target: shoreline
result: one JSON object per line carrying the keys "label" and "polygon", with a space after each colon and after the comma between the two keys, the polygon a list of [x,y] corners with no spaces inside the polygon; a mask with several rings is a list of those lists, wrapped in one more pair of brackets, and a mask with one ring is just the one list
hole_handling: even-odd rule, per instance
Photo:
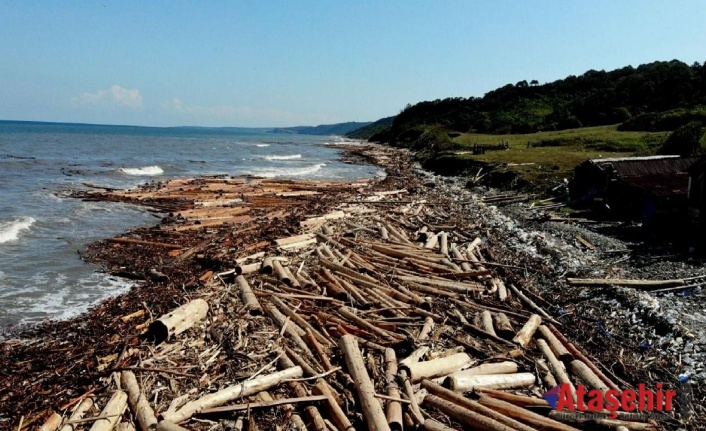
{"label": "shoreline", "polygon": [[[487,240],[480,248],[484,260],[503,266],[491,266],[494,276],[515,284],[543,308],[551,310],[552,294],[560,297],[565,294],[545,289],[560,282],[558,264],[541,259],[541,254],[523,253],[519,244],[502,244],[511,236],[500,227],[500,220],[488,206],[473,201],[471,191],[463,191],[458,179],[438,179],[413,168],[409,154],[403,151],[369,145],[351,150],[388,169],[388,177],[349,187],[301,181],[263,180],[257,185],[260,189],[291,187],[298,189],[283,191],[292,194],[273,201],[269,195],[247,211],[241,213],[236,205],[217,217],[230,217],[232,223],[251,223],[243,217],[256,217],[257,231],[243,227],[233,231],[215,224],[207,228],[214,232],[198,237],[190,233],[205,228],[204,220],[199,224],[173,215],[158,226],[130,231],[129,238],[154,244],[102,241],[90,247],[87,254],[110,270],[145,278],[147,285],[134,288],[128,293],[106,300],[86,314],[68,321],[56,322],[29,331],[36,339],[20,343],[0,342],[0,350],[4,353],[3,368],[19,373],[8,375],[6,386],[0,396],[3,414],[23,414],[40,424],[47,417],[49,405],[55,410],[88,392],[110,384],[109,379],[99,384],[99,378],[136,361],[133,351],[146,348],[138,336],[150,320],[170,311],[191,297],[218,290],[212,274],[239,266],[237,259],[263,251],[273,252],[274,240],[299,235],[299,222],[329,213],[342,206],[360,205],[369,210],[385,207],[384,216],[389,216],[404,229],[411,229],[410,223],[420,224],[416,217],[424,217],[424,224],[437,231],[445,229],[457,232],[460,238],[469,234],[487,236]],[[579,342],[602,363],[610,364],[604,371],[610,374],[617,372],[620,386],[629,377],[635,380],[626,384],[659,381],[648,375],[660,367],[639,371],[639,358],[622,357],[615,361],[620,346],[610,346],[602,352],[591,334],[595,322],[572,318],[571,324],[562,328],[566,336]],[[168,210],[173,213],[196,209],[183,198],[155,199],[154,190],[142,188],[143,195],[129,197],[158,210]],[[219,180],[194,179],[191,183],[171,184],[182,194],[195,184],[221,196],[217,199],[239,199],[214,186]],[[37,381],[36,395],[52,388],[41,400],[35,395],[8,394],[8,389],[20,390],[22,381]],[[330,223],[340,232],[351,231],[355,235],[367,233],[365,229],[346,227],[345,220],[332,219]],[[0,423],[2,429],[18,428],[18,418],[7,416],[9,421]],[[99,197],[104,200],[127,198],[124,194],[106,193]],[[377,203],[359,200],[376,192],[382,193]],[[481,298],[486,306],[506,307],[492,298]],[[421,205],[422,209],[418,215],[398,213],[409,206],[413,212]],[[28,362],[31,368],[18,370],[10,365]],[[217,323],[227,310],[212,312]],[[329,188],[321,195],[306,195],[323,187]],[[354,216],[354,221],[363,224],[365,212]],[[196,337],[218,338],[209,330]],[[37,371],[44,369],[47,377],[38,381]],[[266,277],[261,282],[277,286],[276,281]],[[226,377],[238,378],[229,370],[222,370]],[[142,310],[143,316],[122,320]],[[427,204],[407,204],[411,201],[427,200]],[[248,179],[237,179],[242,186]],[[278,217],[266,217],[280,211]],[[361,202],[348,205],[341,202]],[[140,247],[139,252],[128,247]],[[230,311],[243,310],[238,306]]]}

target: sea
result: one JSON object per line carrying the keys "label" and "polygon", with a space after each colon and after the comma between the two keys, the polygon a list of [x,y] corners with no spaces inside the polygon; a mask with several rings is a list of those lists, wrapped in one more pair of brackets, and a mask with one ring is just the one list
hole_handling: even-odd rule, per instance
{"label": "sea", "polygon": [[266,129],[166,128],[0,121],[0,331],[5,333],[28,327],[48,319],[67,319],[84,312],[103,299],[127,291],[134,283],[102,272],[98,266],[83,261],[79,253],[92,242],[121,234],[134,227],[154,225],[159,221],[157,216],[138,206],[115,203],[86,202],[67,196],[71,191],[91,187],[132,188],[144,183],[175,178],[217,175],[245,175],[305,179],[351,180],[382,175],[378,167],[341,163],[341,150],[330,147],[332,143],[356,143],[339,137],[268,133]]}

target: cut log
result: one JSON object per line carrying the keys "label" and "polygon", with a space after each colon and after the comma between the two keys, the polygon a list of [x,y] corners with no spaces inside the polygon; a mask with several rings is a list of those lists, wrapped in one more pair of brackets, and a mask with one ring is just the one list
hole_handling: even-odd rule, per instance
{"label": "cut log", "polygon": [[110,399],[102,410],[100,414],[101,419],[96,420],[91,427],[89,431],[111,431],[115,425],[119,422],[127,406],[127,395],[124,391],[117,390],[111,397]]}
{"label": "cut log", "polygon": [[493,321],[492,316],[490,311],[486,310],[481,313],[481,326],[485,331],[494,336],[498,336],[497,335],[493,326]]}
{"label": "cut log", "polygon": [[573,356],[559,340],[549,329],[546,325],[540,325],[538,328],[539,333],[549,346],[558,359],[567,364],[574,360]]}
{"label": "cut log", "polygon": [[[387,395],[392,398],[399,398],[400,396],[399,387],[396,380],[397,370],[398,366],[395,351],[389,348],[385,350],[384,358],[385,362],[385,377],[387,385]],[[403,421],[402,406],[399,401],[388,401],[386,408],[386,417],[391,431],[402,431],[403,427]]]}
{"label": "cut log", "polygon": [[240,298],[246,309],[251,316],[261,315],[263,312],[262,308],[257,298],[253,292],[249,284],[243,275],[238,275],[235,279],[238,288],[240,293]]}
{"label": "cut log", "polygon": [[422,388],[429,392],[429,393],[466,409],[479,413],[515,430],[520,431],[533,431],[534,429],[511,418],[482,405],[477,402],[463,396],[463,395],[444,388],[429,380],[422,381]]}
{"label": "cut log", "polygon": [[189,402],[173,413],[164,415],[164,419],[174,423],[178,423],[186,420],[205,409],[215,407],[238,398],[248,396],[270,388],[278,384],[284,380],[302,377],[303,371],[301,367],[296,366],[281,371],[266,375],[262,375],[255,378],[204,396],[196,400]]}
{"label": "cut log", "polygon": [[478,401],[481,404],[507,416],[513,418],[534,428],[549,431],[580,431],[575,428],[535,413],[502,400],[493,398],[483,395],[482,394]]}
{"label": "cut log", "polygon": [[425,378],[434,378],[448,375],[469,366],[473,363],[473,359],[466,353],[458,353],[446,357],[434,359],[429,361],[417,362],[406,364],[400,364],[400,370],[405,370],[413,383],[419,382]]}
{"label": "cut log", "polygon": [[466,392],[471,391],[476,388],[503,389],[509,389],[534,386],[535,381],[535,377],[533,373],[499,374],[476,375],[474,374],[467,375],[455,373],[452,379],[446,382],[453,391],[460,392]]}
{"label": "cut log", "polygon": [[148,329],[148,333],[147,338],[152,340],[156,343],[160,343],[187,330],[206,317],[209,308],[207,302],[203,299],[199,298],[191,301],[162,316],[157,320],[151,323]]}
{"label": "cut log", "polygon": [[511,339],[515,336],[515,332],[509,319],[506,314],[502,313],[496,313],[495,316],[495,324],[497,331],[497,335],[504,339]]}
{"label": "cut log", "polygon": [[597,389],[604,393],[610,389],[597,375],[593,373],[589,367],[586,364],[579,360],[573,360],[570,365],[572,374],[578,377],[585,383],[593,389]]}
{"label": "cut log", "polygon": [[513,343],[514,342],[518,344],[524,348],[529,344],[534,334],[538,327],[541,323],[541,318],[538,314],[533,314],[513,339]]}
{"label": "cut log", "polygon": [[375,398],[375,388],[366,370],[362,356],[355,337],[351,335],[344,335],[340,340],[339,345],[344,357],[349,374],[353,377],[367,426],[370,431],[391,431],[379,401]]}
{"label": "cut log", "polygon": [[577,396],[575,388],[564,368],[563,364],[559,361],[545,339],[538,339],[536,343],[554,371],[553,375],[555,376],[558,383],[567,384],[571,390],[572,396],[575,401]]}
{"label": "cut log", "polygon": [[450,416],[474,430],[485,431],[516,431],[516,430],[488,417],[460,406],[454,403],[434,395],[427,395],[424,400],[424,404],[432,407]]}
{"label": "cut log", "polygon": [[621,392],[620,388],[607,376],[588,358],[582,353],[571,343],[553,325],[548,325],[548,327],[551,331],[566,348],[574,358],[579,360],[586,364],[592,371],[595,375],[599,376],[604,383],[612,389]]}
{"label": "cut log", "polygon": [[487,363],[464,370],[455,372],[449,375],[444,381],[444,386],[449,388],[454,391],[460,391],[460,389],[456,389],[472,376],[498,374],[514,374],[518,372],[518,366],[515,362],[507,361],[492,363]]}
{"label": "cut log", "polygon": [[56,431],[59,426],[61,425],[63,417],[54,411],[49,417],[42,425],[38,427],[36,431]]}
{"label": "cut log", "polygon": [[153,410],[145,396],[142,392],[138,384],[134,373],[130,371],[123,371],[121,374],[121,383],[122,387],[127,393],[130,407],[139,424],[142,431],[152,431],[156,429],[158,422]]}
{"label": "cut log", "polygon": [[549,404],[545,399],[511,393],[506,391],[484,388],[477,388],[474,392],[501,400],[520,407],[537,407],[550,408]]}
{"label": "cut log", "polygon": [[158,423],[157,427],[157,431],[189,431],[189,430],[174,423],[169,421],[163,420]]}

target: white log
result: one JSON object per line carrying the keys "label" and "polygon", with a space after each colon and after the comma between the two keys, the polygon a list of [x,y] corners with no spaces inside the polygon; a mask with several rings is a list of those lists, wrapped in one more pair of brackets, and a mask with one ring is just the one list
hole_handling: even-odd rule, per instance
{"label": "white log", "polygon": [[444,381],[444,386],[454,390],[458,385],[458,380],[463,381],[472,376],[480,375],[503,374],[514,374],[518,372],[518,366],[515,362],[509,361],[502,361],[504,362],[480,364],[481,365],[464,370],[455,372],[449,375]]}
{"label": "white log", "polygon": [[484,310],[481,314],[481,327],[487,332],[495,336],[497,336],[497,335],[494,329],[492,316],[490,311],[486,310]]}
{"label": "white log", "polygon": [[424,245],[424,248],[429,249],[434,249],[438,243],[438,234],[430,234],[432,235],[428,235],[428,238]]}
{"label": "white log", "polygon": [[272,387],[287,379],[299,378],[303,376],[303,372],[302,367],[296,366],[281,371],[255,378],[204,396],[196,400],[189,402],[176,411],[170,414],[164,414],[164,420],[174,423],[179,423],[188,419],[194,415],[205,409],[218,406],[241,397],[249,396]]}
{"label": "white log", "polygon": [[466,353],[459,353],[445,357],[434,359],[429,361],[417,362],[403,365],[399,365],[401,370],[406,370],[410,378],[413,383],[419,382],[425,378],[431,379],[436,377],[445,376],[460,370],[469,366],[473,363],[473,359]]}
{"label": "white log", "polygon": [[375,396],[375,388],[366,370],[364,362],[357,342],[355,336],[349,334],[342,336],[338,345],[343,353],[348,371],[354,381],[358,394],[363,412],[369,431],[391,431],[380,403]]}
{"label": "white log", "polygon": [[164,341],[187,330],[195,324],[206,317],[209,308],[207,302],[203,299],[199,298],[191,301],[162,316],[157,320],[151,323],[149,327],[149,332],[153,335],[156,342]]}
{"label": "white log", "polygon": [[533,373],[518,373],[516,374],[500,374],[478,375],[473,375],[466,377],[456,375],[453,382],[448,382],[455,386],[451,389],[457,392],[467,392],[476,388],[499,389],[508,389],[533,386],[535,382],[535,377]]}
{"label": "white log", "polygon": [[95,421],[89,431],[111,431],[120,420],[127,406],[127,395],[124,391],[117,390],[112,396],[99,415],[102,418]]}
{"label": "white log", "polygon": [[115,426],[114,430],[117,431],[136,431],[135,427],[132,423],[128,422],[122,422]]}
{"label": "white log", "polygon": [[151,406],[140,388],[133,372],[124,370],[121,374],[121,383],[122,387],[127,393],[130,407],[138,422],[142,431],[152,431],[156,429],[157,425],[157,419]]}
{"label": "white log", "polygon": [[538,314],[533,314],[524,325],[513,339],[513,343],[514,342],[525,348],[527,347],[539,325],[541,324],[542,319]]}
{"label": "white log", "polygon": [[398,362],[399,367],[406,366],[419,361],[425,355],[429,352],[430,348],[427,346],[423,346],[413,351],[410,355],[403,359]]}
{"label": "white log", "polygon": [[61,424],[63,417],[54,411],[50,416],[42,425],[37,428],[37,431],[55,431]]}

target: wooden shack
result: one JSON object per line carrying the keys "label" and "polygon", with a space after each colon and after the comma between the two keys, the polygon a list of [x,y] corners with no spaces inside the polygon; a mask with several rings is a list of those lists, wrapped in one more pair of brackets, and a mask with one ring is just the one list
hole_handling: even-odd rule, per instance
{"label": "wooden shack", "polygon": [[697,161],[697,157],[684,157],[669,155],[656,156],[595,159],[588,160],[575,168],[571,190],[573,198],[586,202],[599,200],[613,213],[622,217],[649,223],[665,216],[672,221],[686,215],[689,183],[689,167]]}

